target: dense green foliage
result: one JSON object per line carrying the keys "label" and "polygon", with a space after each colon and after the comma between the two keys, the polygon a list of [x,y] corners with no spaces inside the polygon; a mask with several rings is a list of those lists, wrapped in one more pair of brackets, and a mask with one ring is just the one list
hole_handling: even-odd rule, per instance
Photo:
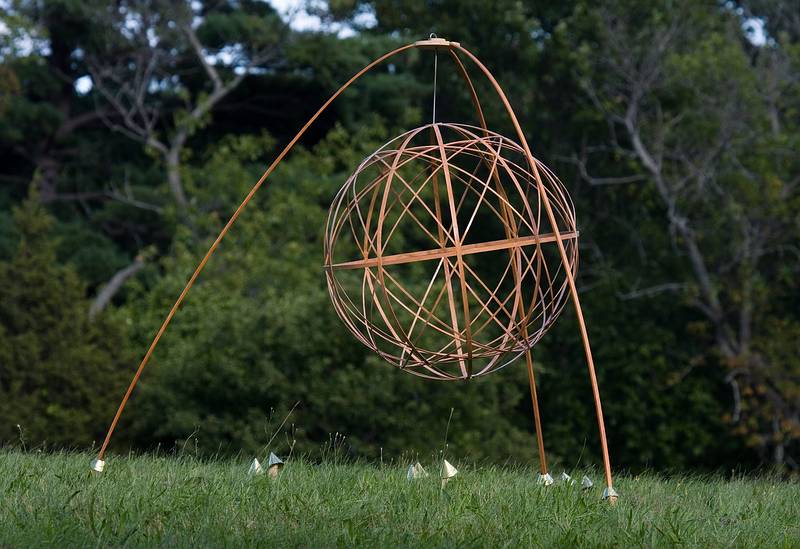
{"label": "dense green foliage", "polygon": [[615,508],[600,499],[601,486],[586,491],[560,482],[547,488],[537,485],[529,470],[455,464],[461,470],[442,493],[436,475],[408,483],[403,464],[387,463],[380,467],[331,461],[319,466],[303,461],[288,462],[278,478],[246,476],[247,463],[234,461],[200,461],[191,457],[137,457],[115,460],[101,477],[88,475],[86,454],[59,454],[47,456],[2,452],[0,462],[0,544],[11,546],[140,546],[421,547],[598,547],[621,546],[666,547],[794,547],[800,534],[796,519],[800,506],[796,498],[797,486],[770,478],[757,479],[644,475],[617,479],[622,496]]}
{"label": "dense green foliage", "polygon": [[[0,33],[0,420],[0,441],[18,441],[20,424],[27,444],[85,446],[103,435],[121,389],[200,257],[265,167],[324,99],[364,64],[397,45],[435,33],[463,43],[489,67],[508,93],[536,155],[558,173],[575,199],[581,236],[580,289],[600,378],[613,462],[626,469],[750,467],[766,462],[797,470],[800,429],[800,250],[800,153],[800,25],[784,2],[596,2],[338,1],[316,7],[324,21],[356,29],[350,38],[292,30],[266,2],[108,2],[16,0],[2,16],[7,31]],[[298,401],[284,434],[309,452],[340,432],[351,455],[371,458],[433,452],[454,408],[450,432],[453,453],[473,459],[532,461],[533,433],[525,371],[513,366],[482,380],[450,384],[423,381],[390,369],[349,336],[331,308],[321,270],[323,225],[330,199],[362,158],[390,137],[430,119],[433,55],[416,50],[363,78],[334,104],[279,167],[212,259],[161,343],[120,425],[116,446],[149,449],[190,442],[204,453],[253,451]],[[574,317],[568,310],[535,350],[547,447],[561,464],[593,463],[599,455],[593,409]],[[476,123],[470,100],[452,65],[439,55],[437,119]],[[491,128],[511,136],[510,124],[486,83],[473,73]],[[748,39],[746,27],[761,24],[764,40]],[[362,13],[373,14],[374,24],[357,27]]]}
{"label": "dense green foliage", "polygon": [[19,439],[24,446],[26,439],[36,443],[43,441],[56,445],[86,446],[103,433],[97,422],[98,417],[111,413],[114,404],[109,400],[123,388],[123,333],[110,322],[91,322],[86,315],[87,303],[84,286],[71,266],[58,264],[50,232],[52,221],[34,195],[14,211],[15,227],[19,235],[18,249],[11,260],[0,264],[0,347],[0,437],[4,440]]}

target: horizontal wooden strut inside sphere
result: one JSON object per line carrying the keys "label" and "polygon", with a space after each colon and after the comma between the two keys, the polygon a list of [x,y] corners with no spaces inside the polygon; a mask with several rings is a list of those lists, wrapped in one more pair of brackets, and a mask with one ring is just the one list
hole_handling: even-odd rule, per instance
{"label": "horizontal wooden strut inside sphere", "polygon": [[[366,268],[380,265],[387,266],[449,257],[494,251],[544,243],[554,242],[556,238],[554,232],[542,235],[537,235],[477,243],[458,247],[454,246],[436,249],[418,251],[371,258],[327,265],[325,267],[333,270]],[[580,235],[576,231],[561,233],[560,237],[564,240],[576,239]]]}

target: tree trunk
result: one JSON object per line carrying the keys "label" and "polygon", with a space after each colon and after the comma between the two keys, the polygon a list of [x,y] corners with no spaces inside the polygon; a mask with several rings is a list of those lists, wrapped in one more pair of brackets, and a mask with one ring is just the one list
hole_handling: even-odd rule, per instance
{"label": "tree trunk", "polygon": [[168,185],[173,196],[180,210],[184,211],[188,208],[188,204],[182,184],[182,179],[180,169],[180,155],[181,147],[172,146],[165,155],[165,159],[167,170]]}

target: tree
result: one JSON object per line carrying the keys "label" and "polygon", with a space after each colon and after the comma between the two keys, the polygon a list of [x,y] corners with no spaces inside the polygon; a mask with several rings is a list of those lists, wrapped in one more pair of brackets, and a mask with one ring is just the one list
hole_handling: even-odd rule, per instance
{"label": "tree", "polygon": [[53,223],[34,193],[14,212],[15,226],[19,236],[18,251],[10,261],[0,263],[0,441],[7,442],[22,436],[25,442],[74,447],[88,445],[102,435],[102,419],[113,411],[111,396],[121,391],[124,381],[119,365],[126,358],[124,332],[108,317],[99,317],[91,323],[87,318],[83,285],[72,269],[57,263],[54,242],[50,233]]}
{"label": "tree", "polygon": [[188,138],[206,124],[213,109],[251,73],[268,71],[279,58],[280,45],[286,35],[285,26],[272,8],[261,2],[227,2],[214,6],[203,6],[196,10],[190,3],[154,0],[146,2],[123,2],[109,6],[99,14],[113,31],[99,55],[89,56],[89,65],[94,85],[102,99],[100,110],[110,109],[115,115],[105,117],[110,127],[141,143],[158,155],[165,166],[169,188],[178,208],[183,211],[189,206],[181,173],[181,164]]}
{"label": "tree", "polygon": [[[86,94],[77,91],[77,83],[86,75],[85,56],[105,40],[109,30],[97,24],[95,14],[106,7],[105,3],[62,0],[44,3],[19,0],[10,3],[2,18],[9,31],[3,36],[0,78],[10,92],[3,97],[0,112],[0,156],[3,160],[3,178],[10,183],[4,190],[16,201],[29,195],[29,186],[35,186],[36,195],[44,204],[53,204],[55,213],[70,221],[63,226],[57,252],[59,258],[71,260],[91,288],[120,273],[128,273],[125,247],[130,247],[138,257],[143,233],[148,233],[162,208],[151,202],[152,191],[142,198],[138,177],[131,175],[130,165],[140,161],[135,152],[118,146],[120,139],[106,139],[97,130],[107,133],[100,120],[111,113],[105,108],[97,108]],[[140,264],[134,260],[130,267]]]}
{"label": "tree", "polygon": [[[57,0],[43,4],[21,0],[10,2],[3,20],[9,30],[2,48],[3,72],[15,81],[25,92],[12,95],[11,104],[0,120],[0,136],[6,144],[12,145],[14,153],[30,162],[38,174],[36,178],[38,197],[46,202],[55,200],[62,163],[74,153],[74,133],[99,119],[102,113],[85,107],[77,99],[73,83],[81,75],[81,64],[77,60],[82,46],[93,41],[98,29],[89,24],[89,14],[98,9],[102,2],[80,2],[73,0]],[[30,51],[19,48],[20,43],[29,45]],[[23,189],[23,196],[27,195],[27,189]]]}
{"label": "tree", "polygon": [[[776,322],[797,326],[797,315],[782,308],[776,298],[789,290],[784,275],[787,263],[796,263],[792,243],[797,236],[793,212],[800,202],[797,155],[790,152],[798,145],[798,128],[791,115],[799,97],[788,67],[798,61],[790,44],[757,47],[745,42],[737,14],[720,8],[701,8],[691,2],[652,7],[623,1],[578,13],[574,25],[587,24],[597,30],[591,39],[573,43],[576,64],[587,96],[606,120],[610,134],[605,142],[586,147],[574,158],[585,180],[595,185],[651,184],[676,250],[686,266],[644,291],[638,287],[634,293],[677,292],[702,314],[707,336],[713,344],[733,395],[732,423],[765,458],[769,451],[774,464],[799,466],[789,452],[800,437],[800,363],[782,360],[796,344],[784,333],[764,332]],[[608,154],[627,162],[615,168],[637,166],[636,172],[598,178],[592,162],[607,162]],[[775,353],[773,345],[786,349]]]}

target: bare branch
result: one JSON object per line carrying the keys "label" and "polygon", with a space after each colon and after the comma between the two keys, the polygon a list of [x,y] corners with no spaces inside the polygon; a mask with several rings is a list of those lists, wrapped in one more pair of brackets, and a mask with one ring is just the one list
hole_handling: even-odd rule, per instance
{"label": "bare branch", "polygon": [[740,373],[737,369],[726,375],[725,382],[731,386],[732,393],[734,401],[734,410],[732,416],[732,423],[738,423],[741,416],[741,393],[736,376]]}
{"label": "bare branch", "polygon": [[212,82],[215,90],[221,89],[223,87],[223,83],[215,67],[210,63],[208,61],[203,50],[203,48],[191,24],[187,24],[184,29],[197,58]]}
{"label": "bare branch", "polygon": [[102,191],[99,192],[58,193],[42,201],[44,202],[64,202],[94,200],[113,200],[137,208],[154,212],[160,214],[163,212],[163,207],[149,203],[111,191]]}
{"label": "bare branch", "polygon": [[110,302],[113,297],[122,287],[127,281],[144,267],[145,261],[142,254],[138,254],[131,264],[117,271],[97,295],[90,305],[88,315],[90,319],[94,319]]}
{"label": "bare branch", "polygon": [[617,297],[622,300],[630,300],[645,297],[652,297],[662,293],[682,291],[687,288],[687,283],[664,283],[645,288],[634,290],[624,293],[617,293]]}
{"label": "bare branch", "polygon": [[626,176],[610,177],[597,177],[589,175],[586,165],[586,157],[578,158],[576,154],[569,157],[560,156],[555,158],[574,164],[578,168],[578,172],[582,179],[591,185],[598,186],[625,184],[640,182],[646,180],[647,176],[643,174],[634,174]]}

